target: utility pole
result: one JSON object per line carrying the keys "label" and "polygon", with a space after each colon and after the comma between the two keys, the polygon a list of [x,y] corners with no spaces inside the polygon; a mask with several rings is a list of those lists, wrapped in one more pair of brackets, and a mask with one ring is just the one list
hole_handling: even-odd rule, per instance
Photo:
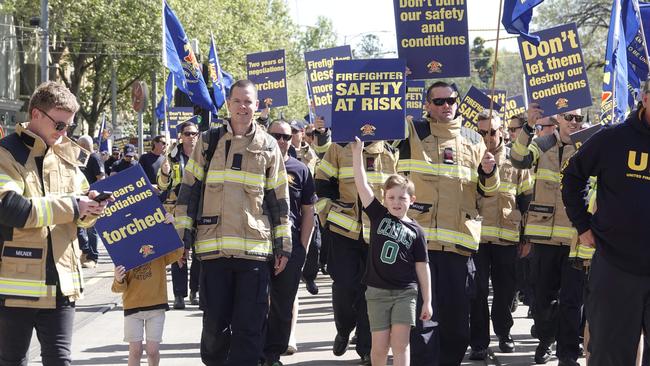
{"label": "utility pole", "polygon": [[41,17],[40,24],[43,34],[41,56],[40,64],[41,70],[41,83],[48,81],[49,77],[48,61],[49,41],[49,26],[48,19],[49,17],[48,0],[41,0]]}
{"label": "utility pole", "polygon": [[117,87],[116,64],[115,56],[111,56],[111,123],[112,131],[116,131],[117,127],[117,101],[116,103],[117,95]]}
{"label": "utility pole", "polygon": [[158,120],[156,117],[156,101],[158,100],[157,93],[157,73],[155,67],[152,72],[151,100],[152,100],[151,104],[152,112],[152,118],[150,126],[150,135],[153,137],[159,134],[159,127]]}

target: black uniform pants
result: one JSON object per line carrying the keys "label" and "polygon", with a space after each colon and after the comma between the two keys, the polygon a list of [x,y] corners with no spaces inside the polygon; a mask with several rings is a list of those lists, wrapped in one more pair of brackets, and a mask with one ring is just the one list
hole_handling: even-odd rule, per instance
{"label": "black uniform pants", "polygon": [[361,282],[365,272],[368,247],[362,240],[353,240],[336,233],[330,232],[332,240],[329,250],[328,271],[333,281],[332,288],[332,302],[336,329],[338,334],[347,338],[356,326],[357,336],[356,351],[360,356],[370,354],[371,342],[370,330],[367,311],[367,304],[365,298],[365,286]]}
{"label": "black uniform pants", "polygon": [[[470,340],[469,320],[470,306],[470,297],[474,290],[474,278],[475,270],[472,258],[454,253],[438,251],[428,251],[430,272],[431,272],[431,287],[433,314],[433,326],[429,323],[424,323],[418,319],[416,323],[416,327],[412,328],[410,341],[411,355],[411,366],[459,365],[463,358]],[[418,295],[416,315],[421,313],[422,298]]]}
{"label": "black uniform pants", "polygon": [[[517,254],[517,248],[513,245],[504,246],[504,245],[481,243],[478,251],[473,257],[476,270],[476,293],[471,302],[471,312],[470,321],[471,337],[470,344],[473,350],[487,349],[490,342],[490,334],[489,321],[491,316],[495,334],[500,337],[509,336],[513,321],[510,309],[516,290],[515,266]],[[493,295],[491,312],[488,306],[489,284],[490,277],[492,281]]]}
{"label": "black uniform pants", "polygon": [[589,292],[587,303],[587,315],[590,333],[589,349],[591,353],[589,360],[589,366],[612,365],[636,365],[637,349],[641,332],[650,330],[650,276],[637,275],[624,271],[608,262],[597,250],[591,263],[588,286]]}
{"label": "black uniform pants", "polygon": [[189,272],[189,290],[195,292],[199,290],[199,277],[201,269],[201,262],[197,259],[193,249],[191,255],[191,263],[189,271],[188,271],[188,265],[184,265],[181,269],[176,262],[172,263],[171,268],[172,283],[174,296],[187,297],[188,293],[188,272]]}
{"label": "black uniform pants", "polygon": [[293,246],[292,253],[290,258],[284,270],[278,276],[271,274],[271,299],[266,331],[266,342],[264,348],[264,354],[267,362],[279,361],[280,357],[287,349],[291,331],[292,313],[294,302],[298,289],[300,281],[302,267],[305,261],[305,249],[301,244]]}
{"label": "black uniform pants", "polygon": [[257,366],[263,348],[264,338],[263,330],[269,307],[269,298],[270,266],[268,262],[234,258],[218,258],[218,259],[203,261],[200,276],[200,299],[201,307],[204,311],[201,339],[201,359],[207,366]]}
{"label": "black uniform pants", "polygon": [[0,366],[28,366],[28,352],[33,330],[35,327],[41,347],[42,362],[44,366],[67,366],[71,364],[71,343],[75,310],[73,305],[64,305],[54,309],[44,309],[22,308],[0,307]]}
{"label": "black uniform pants", "polygon": [[557,357],[562,358],[577,359],[580,354],[579,348],[581,332],[580,328],[584,280],[584,272],[573,267],[568,259],[569,247],[565,246],[534,244],[534,254],[532,266],[533,280],[535,291],[535,304],[534,319],[539,341],[550,344],[557,339]]}
{"label": "black uniform pants", "polygon": [[302,275],[306,281],[313,281],[316,279],[319,268],[319,260],[321,244],[321,234],[319,228],[319,223],[318,216],[314,214],[315,222],[315,226],[313,231],[311,240],[302,272]]}
{"label": "black uniform pants", "polygon": [[516,263],[516,270],[517,290],[521,292],[524,296],[524,304],[529,306],[531,309],[531,311],[534,311],[534,290],[531,281],[531,263],[533,255],[533,250],[532,247],[530,252],[526,257],[517,258]]}

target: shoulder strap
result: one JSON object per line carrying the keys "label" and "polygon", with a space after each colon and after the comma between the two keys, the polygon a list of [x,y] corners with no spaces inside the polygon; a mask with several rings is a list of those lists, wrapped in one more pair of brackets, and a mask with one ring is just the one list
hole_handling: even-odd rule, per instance
{"label": "shoulder strap", "polygon": [[208,148],[204,152],[204,160],[205,158],[204,170],[207,172],[209,168],[210,162],[213,156],[215,151],[218,144],[219,139],[225,134],[225,127],[221,126],[222,127],[214,128],[209,130],[208,143]]}

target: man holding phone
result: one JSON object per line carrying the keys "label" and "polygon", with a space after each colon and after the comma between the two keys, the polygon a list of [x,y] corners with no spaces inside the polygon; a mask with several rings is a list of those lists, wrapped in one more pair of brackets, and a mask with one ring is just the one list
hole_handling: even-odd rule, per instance
{"label": "man holding phone", "polygon": [[83,283],[78,254],[74,248],[77,244],[76,226],[90,227],[105,208],[108,201],[99,203],[94,200],[98,193],[89,189],[88,182],[79,168],[85,165],[89,154],[67,137],[67,131],[74,128],[74,117],[79,107],[75,97],[65,86],[54,82],[46,82],[38,87],[30,99],[28,110],[30,121],[16,126],[16,132],[0,140],[0,230],[3,247],[0,266],[0,364],[28,364],[27,355],[34,327],[41,345],[43,365],[71,365],[71,341],[75,302],[81,296]]}

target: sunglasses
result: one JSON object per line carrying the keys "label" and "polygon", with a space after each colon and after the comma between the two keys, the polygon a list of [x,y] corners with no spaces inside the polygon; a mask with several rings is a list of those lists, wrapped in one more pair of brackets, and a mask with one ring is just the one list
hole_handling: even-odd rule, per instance
{"label": "sunglasses", "polygon": [[183,136],[187,137],[191,137],[199,135],[198,134],[198,132],[194,132],[186,131],[182,133],[183,135]]}
{"label": "sunglasses", "polygon": [[574,118],[576,123],[580,123],[584,120],[584,116],[580,115],[564,113],[565,114],[560,114],[565,120],[570,122],[574,120]]}
{"label": "sunglasses", "polygon": [[445,104],[445,103],[449,105],[450,106],[454,106],[452,105],[456,104],[457,99],[454,97],[450,97],[448,98],[434,98],[430,100],[430,102],[437,106],[441,106]]}
{"label": "sunglasses", "polygon": [[292,135],[290,134],[274,133],[270,133],[276,140],[281,141],[279,140],[289,141],[292,139]]}
{"label": "sunglasses", "polygon": [[550,124],[538,124],[534,126],[536,127],[535,128],[540,131],[546,127],[552,127],[556,125]]}
{"label": "sunglasses", "polygon": [[495,136],[497,131],[494,129],[489,130],[491,131],[482,130],[478,130],[478,132],[481,136],[485,137],[489,132],[490,136]]}
{"label": "sunglasses", "polygon": [[63,121],[57,121],[52,118],[49,114],[42,110],[38,108],[35,108],[38,110],[51,120],[55,125],[55,130],[59,132],[67,129],[70,128],[74,129],[77,125],[73,122],[74,123],[69,124]]}
{"label": "sunglasses", "polygon": [[509,127],[508,130],[509,132],[513,133],[522,128],[521,126],[519,127]]}

